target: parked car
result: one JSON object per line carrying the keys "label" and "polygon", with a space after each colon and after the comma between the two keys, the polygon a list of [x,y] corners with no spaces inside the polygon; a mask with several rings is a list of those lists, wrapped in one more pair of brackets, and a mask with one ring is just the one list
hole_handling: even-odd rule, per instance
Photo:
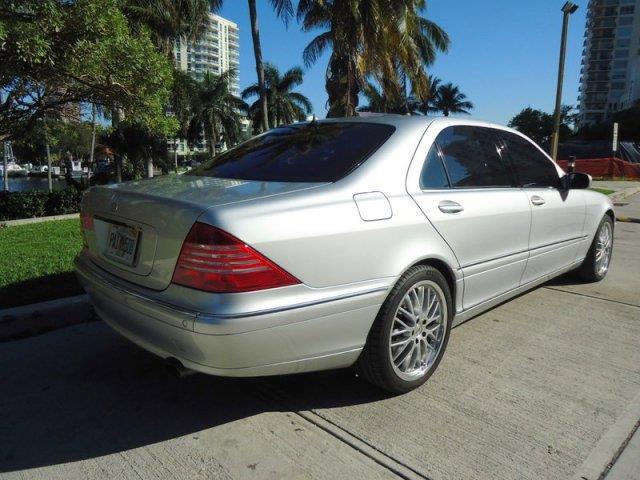
{"label": "parked car", "polygon": [[423,384],[436,369],[444,353],[451,327],[564,272],[575,270],[588,281],[599,281],[606,275],[612,253],[614,220],[611,200],[587,188],[591,178],[581,173],[565,174],[538,146],[516,131],[488,123],[446,118],[386,116],[315,121],[277,128],[241,144],[183,176],[171,176],[93,188],[84,196],[81,215],[85,247],[76,259],[77,272],[100,317],[125,337],[181,368],[222,376],[260,376],[356,366],[369,381],[392,392],[405,392]]}

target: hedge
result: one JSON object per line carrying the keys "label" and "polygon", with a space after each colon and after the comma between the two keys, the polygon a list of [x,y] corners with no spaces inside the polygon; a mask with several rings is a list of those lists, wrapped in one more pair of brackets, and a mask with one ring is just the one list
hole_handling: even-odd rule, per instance
{"label": "hedge", "polygon": [[79,212],[82,192],[76,189],[69,188],[62,190],[55,190],[51,192],[41,191],[9,192],[0,192],[0,221],[47,216],[75,213]]}

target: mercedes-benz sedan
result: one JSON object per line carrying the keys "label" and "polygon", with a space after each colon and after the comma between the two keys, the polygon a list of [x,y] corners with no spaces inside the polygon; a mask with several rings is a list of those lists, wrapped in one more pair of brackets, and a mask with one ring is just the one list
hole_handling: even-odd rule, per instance
{"label": "mercedes-benz sedan", "polygon": [[260,376],[357,366],[367,379],[392,392],[405,392],[423,383],[435,370],[445,350],[451,327],[555,276],[575,269],[586,281],[599,281],[606,275],[611,257],[614,221],[611,201],[601,194],[586,189],[590,180],[585,174],[565,174],[538,146],[516,131],[495,125],[458,119],[382,116],[353,119],[335,119],[280,127],[253,138],[183,175],[92,188],[84,197],[81,215],[85,247],[76,259],[77,272],[100,317],[128,339],[183,368],[224,376]]}

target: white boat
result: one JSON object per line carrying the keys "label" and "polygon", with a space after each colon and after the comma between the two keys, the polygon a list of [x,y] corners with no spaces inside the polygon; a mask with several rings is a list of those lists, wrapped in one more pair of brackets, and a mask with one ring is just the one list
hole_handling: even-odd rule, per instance
{"label": "white boat", "polygon": [[[8,162],[7,165],[7,173],[9,177],[26,177],[28,174],[28,170],[24,168],[18,164],[14,162]],[[0,164],[0,177],[4,177],[4,164]]]}

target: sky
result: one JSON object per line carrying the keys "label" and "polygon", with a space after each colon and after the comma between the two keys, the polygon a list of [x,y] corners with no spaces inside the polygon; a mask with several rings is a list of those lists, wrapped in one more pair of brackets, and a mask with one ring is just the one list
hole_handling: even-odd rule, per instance
{"label": "sky", "polygon": [[[550,112],[554,109],[562,19],[561,8],[566,0],[427,0],[426,17],[440,25],[450,35],[451,45],[448,52],[439,54],[434,64],[426,69],[429,73],[458,85],[474,104],[473,118],[504,124],[522,109],[529,106]],[[294,18],[287,29],[275,15],[268,0],[257,0],[263,60],[274,63],[282,72],[294,66],[305,67],[305,82],[297,89],[312,101],[315,113],[320,119],[326,115],[326,95],[324,83],[328,54],[324,55],[316,64],[307,68],[303,65],[302,50],[319,31],[303,33]],[[577,105],[578,83],[587,4],[587,0],[573,0],[580,8],[570,19],[563,97],[563,104]],[[247,2],[243,0],[226,0],[219,14],[240,26],[240,89],[257,82]]]}

